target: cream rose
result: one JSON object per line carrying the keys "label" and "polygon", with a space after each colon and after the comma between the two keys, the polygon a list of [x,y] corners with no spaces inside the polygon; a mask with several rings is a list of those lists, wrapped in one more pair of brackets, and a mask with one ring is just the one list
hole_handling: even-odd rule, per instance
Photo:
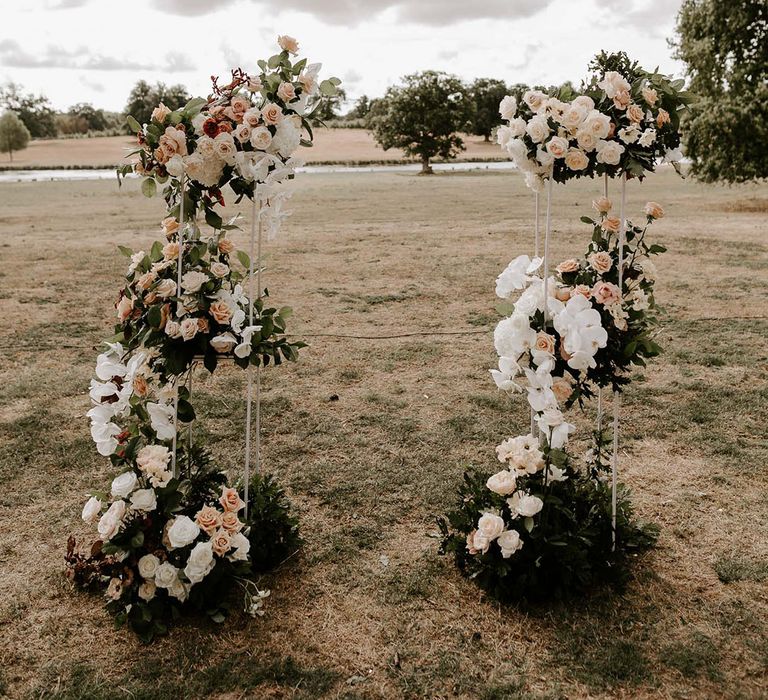
{"label": "cream rose", "polygon": [[203,285],[209,281],[209,276],[205,273],[197,271],[189,271],[182,276],[182,287],[186,293],[194,293],[199,291]]}
{"label": "cream rose", "polygon": [[608,282],[597,282],[592,289],[592,297],[599,303],[608,306],[621,300],[620,290],[615,284]]}
{"label": "cream rose", "polygon": [[263,126],[256,129],[252,132],[250,141],[252,146],[256,149],[260,150],[264,150],[268,149],[272,142],[273,137],[268,128]]}
{"label": "cream rose", "polygon": [[624,146],[615,141],[599,140],[597,146],[597,162],[612,165],[616,165],[620,162],[621,156],[625,150]]}
{"label": "cream rose", "polygon": [[520,538],[519,532],[515,530],[506,530],[498,537],[497,541],[500,548],[503,558],[509,558],[516,552],[523,547],[523,543]]}
{"label": "cream rose", "polygon": [[279,86],[277,92],[277,96],[285,102],[288,103],[295,99],[296,95],[294,85],[290,82],[282,82]]}
{"label": "cream rose", "polygon": [[142,578],[147,579],[152,579],[155,577],[157,570],[160,565],[160,560],[153,554],[149,553],[141,557],[138,561],[138,571]]}
{"label": "cream rose", "polygon": [[576,148],[570,148],[565,157],[565,164],[570,170],[577,171],[583,170],[587,168],[589,164],[589,159],[584,152]]}
{"label": "cream rose", "polygon": [[231,133],[223,132],[216,136],[214,140],[214,146],[216,155],[227,164],[234,165],[235,161],[235,157],[237,150],[233,137]]}
{"label": "cream rose", "polygon": [[248,124],[242,123],[235,129],[234,134],[235,138],[242,143],[246,143],[250,141],[252,129]]}
{"label": "cream rose", "polygon": [[186,318],[180,322],[180,329],[181,337],[186,341],[192,340],[197,335],[198,329],[198,323],[196,318]]}
{"label": "cream rose", "polygon": [[142,471],[151,471],[164,470],[167,466],[171,456],[167,447],[160,445],[147,445],[139,450],[136,459],[137,464]]}
{"label": "cream rose", "polygon": [[597,146],[598,138],[592,131],[584,129],[580,129],[576,135],[578,147],[587,152],[593,152]]}
{"label": "cream rose", "polygon": [[543,506],[543,502],[539,497],[521,492],[517,492],[507,501],[513,516],[532,517],[542,510]]}
{"label": "cream rose", "polygon": [[160,281],[154,289],[154,292],[161,298],[168,298],[177,294],[177,286],[175,281],[166,277]]}
{"label": "cream rose", "polygon": [[573,392],[573,387],[571,381],[563,377],[558,377],[553,379],[552,390],[558,402],[562,403],[568,400]]}
{"label": "cream rose", "polygon": [[488,478],[486,485],[488,489],[500,495],[506,496],[514,492],[516,487],[516,475],[508,470],[503,470]]}
{"label": "cream rose", "polygon": [[156,570],[154,578],[155,585],[160,588],[169,589],[178,578],[178,569],[169,562],[165,561]]}
{"label": "cream rose", "polygon": [[609,271],[613,265],[613,261],[611,255],[605,251],[598,251],[588,256],[587,260],[592,268],[599,273],[603,274]]}
{"label": "cream rose", "polygon": [[224,278],[228,274],[230,269],[229,266],[224,263],[219,262],[215,262],[211,264],[211,272],[215,277],[220,278]]}
{"label": "cream rose", "polygon": [[181,337],[181,329],[180,325],[177,321],[173,320],[168,320],[166,323],[164,328],[165,334],[171,338],[176,339]]}
{"label": "cream rose", "polygon": [[648,86],[644,86],[641,91],[643,98],[649,106],[654,106],[658,98],[658,92],[653,88]]}
{"label": "cream rose", "polygon": [[145,581],[138,587],[138,596],[146,602],[150,601],[155,597],[156,593],[156,584],[152,581]]}
{"label": "cream rose", "polygon": [[542,143],[548,136],[552,132],[545,115],[536,115],[528,123],[525,130],[534,143]]}
{"label": "cream rose", "polygon": [[563,158],[568,151],[568,141],[564,138],[557,136],[555,136],[547,142],[546,147],[547,152],[555,158]]}
{"label": "cream rose", "polygon": [[480,518],[478,522],[477,531],[480,536],[490,541],[496,539],[504,529],[504,521],[500,516],[492,513],[484,513]]}
{"label": "cream rose", "polygon": [[538,112],[546,103],[547,95],[540,91],[528,90],[523,94],[523,100],[533,112]]}
{"label": "cream rose", "polygon": [[148,512],[156,509],[157,505],[156,495],[154,489],[148,488],[150,489],[139,489],[133,492],[131,496],[131,506],[133,510],[138,510]]}
{"label": "cream rose", "polygon": [[126,504],[124,500],[119,500],[112,503],[109,509],[103,514],[98,523],[97,530],[102,540],[108,541],[118,533],[124,516],[126,511]]}

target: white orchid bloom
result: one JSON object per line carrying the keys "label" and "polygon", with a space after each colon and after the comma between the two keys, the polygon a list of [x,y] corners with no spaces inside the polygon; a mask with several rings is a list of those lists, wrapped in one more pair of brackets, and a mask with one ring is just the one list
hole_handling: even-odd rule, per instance
{"label": "white orchid bloom", "polygon": [[494,342],[496,350],[499,356],[517,358],[524,352],[533,347],[536,341],[536,331],[530,327],[530,320],[528,316],[515,312],[513,315],[499,322],[494,332]]}
{"label": "white orchid bloom", "polygon": [[149,414],[152,428],[155,432],[159,440],[172,440],[175,434],[174,419],[174,410],[173,406],[165,404],[148,402],[146,407]]}
{"label": "white orchid bloom", "polygon": [[490,370],[493,379],[499,389],[509,393],[522,391],[522,386],[514,381],[514,378],[518,376],[522,373],[522,369],[514,357],[499,357],[499,369]]}
{"label": "white orchid bloom", "polygon": [[535,372],[526,368],[525,373],[529,383],[528,390],[528,402],[533,410],[540,413],[550,407],[557,405],[556,397],[552,389],[553,380],[551,374],[544,372]]}
{"label": "white orchid bloom", "polygon": [[244,327],[241,336],[243,341],[235,347],[234,354],[239,358],[247,358],[251,353],[251,343],[253,334],[261,330],[262,326],[258,325]]}
{"label": "white orchid bloom", "polygon": [[561,449],[567,442],[569,434],[575,431],[575,426],[566,422],[562,412],[556,407],[546,407],[536,419],[539,428],[548,438],[550,448],[555,449]]}
{"label": "white orchid bloom", "polygon": [[512,261],[497,278],[496,283],[496,295],[503,299],[509,298],[514,291],[523,290],[531,280],[531,276],[541,265],[542,259],[537,257],[532,260],[528,255],[520,255]]}

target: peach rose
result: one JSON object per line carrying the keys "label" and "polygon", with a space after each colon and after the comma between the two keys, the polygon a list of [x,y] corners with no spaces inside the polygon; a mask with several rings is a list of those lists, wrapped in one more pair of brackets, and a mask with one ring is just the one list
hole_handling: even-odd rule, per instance
{"label": "peach rose", "polygon": [[178,258],[179,254],[179,246],[178,242],[169,242],[162,249],[164,260],[170,260]]}
{"label": "peach rose", "polygon": [[213,552],[218,556],[222,556],[230,550],[231,546],[231,536],[226,530],[220,529],[213,535],[211,540]]}
{"label": "peach rose", "polygon": [[261,111],[257,108],[254,107],[246,111],[243,116],[243,124],[246,125],[252,129],[256,128],[260,124],[261,120]]}
{"label": "peach rose", "polygon": [[553,379],[552,390],[558,402],[562,403],[568,400],[573,392],[572,382],[564,377],[558,377]]}
{"label": "peach rose", "polygon": [[274,125],[281,121],[284,115],[280,107],[274,103],[266,103],[261,110],[261,114],[266,124]]}
{"label": "peach rose", "polygon": [[157,299],[157,295],[156,292],[152,291],[145,295],[144,298],[145,305],[150,305],[154,303]]}
{"label": "peach rose", "polygon": [[141,375],[136,375],[133,380],[133,393],[142,398],[147,396],[149,387],[145,377]]}
{"label": "peach rose", "polygon": [[231,99],[231,107],[234,117],[234,121],[241,123],[243,120],[243,116],[251,107],[250,100],[241,95],[237,95]]}
{"label": "peach rose", "polygon": [[220,496],[219,501],[225,511],[237,513],[237,512],[245,507],[245,503],[241,499],[237,490],[232,488],[224,487],[223,486],[221,498]]}
{"label": "peach rose", "polygon": [[584,284],[580,284],[573,287],[572,295],[580,294],[588,299],[591,295],[591,290],[589,286]]}
{"label": "peach rose", "polygon": [[295,99],[295,88],[293,84],[289,82],[282,82],[278,88],[277,94],[284,102],[288,103]]}
{"label": "peach rose", "polygon": [[585,153],[576,148],[570,148],[565,157],[565,164],[570,170],[577,171],[583,170],[587,168],[589,164],[589,160]]}
{"label": "peach rose", "polygon": [[555,292],[555,297],[560,301],[565,302],[569,300],[572,294],[572,288],[567,286],[563,286],[557,288]]}
{"label": "peach rose", "polygon": [[592,201],[592,205],[593,209],[599,213],[603,214],[607,214],[611,210],[612,204],[608,198],[604,196]]}
{"label": "peach rose", "polygon": [[192,340],[196,335],[198,331],[197,319],[191,318],[185,318],[180,324],[180,329],[181,337],[186,341]]}
{"label": "peach rose", "polygon": [[160,329],[164,328],[165,325],[169,318],[171,309],[170,304],[165,303],[161,308]]}
{"label": "peach rose", "polygon": [[659,111],[656,120],[657,127],[660,128],[665,124],[670,123],[670,117],[668,112],[663,109],[659,109]]}
{"label": "peach rose", "polygon": [[639,105],[632,103],[627,109],[627,116],[631,123],[639,123],[643,120],[644,114],[643,109]]}
{"label": "peach rose", "polygon": [[195,515],[195,521],[200,528],[210,536],[211,536],[222,526],[222,519],[221,514],[216,508],[209,506],[205,506]]}
{"label": "peach rose", "polygon": [[554,353],[555,345],[555,337],[549,334],[541,331],[536,334],[535,349],[541,352],[546,352],[552,354]]}
{"label": "peach rose", "polygon": [[233,313],[229,305],[223,301],[217,301],[212,303],[209,308],[209,312],[216,322],[222,325],[226,325],[231,320]]}
{"label": "peach rose", "polygon": [[154,108],[151,114],[151,119],[156,121],[161,124],[164,122],[171,112],[171,110],[161,102],[158,106]]}
{"label": "peach rose", "polygon": [[575,259],[568,259],[563,261],[556,267],[556,271],[561,274],[566,273],[577,272],[580,268],[580,263]]}
{"label": "peach rose", "polygon": [[243,527],[243,523],[238,519],[237,513],[230,511],[225,511],[221,517],[221,527],[233,534],[240,531]]}
{"label": "peach rose", "polygon": [[248,89],[252,92],[258,92],[262,90],[263,85],[261,79],[258,77],[249,77],[247,85]]}
{"label": "peach rose", "polygon": [[118,303],[116,307],[117,309],[117,317],[121,322],[125,322],[132,314],[134,306],[134,299],[123,296]]}
{"label": "peach rose", "polygon": [[615,233],[619,231],[620,225],[620,218],[613,216],[608,216],[602,221],[601,225],[602,229],[608,232]]}
{"label": "peach rose", "polygon": [[611,255],[605,251],[599,251],[588,256],[588,261],[591,267],[599,273],[603,274],[609,271],[612,267],[613,263]]}
{"label": "peach rose", "polygon": [[182,130],[169,125],[159,140],[159,146],[164,152],[168,158],[177,154],[183,156],[188,155],[186,137],[186,133]]}
{"label": "peach rose", "polygon": [[157,147],[153,153],[154,157],[159,163],[164,164],[169,160],[170,156],[163,148]]}
{"label": "peach rose", "polygon": [[252,128],[246,123],[242,123],[235,129],[234,134],[235,138],[242,143],[246,143],[250,140]]}
{"label": "peach rose", "polygon": [[631,96],[629,92],[625,90],[621,90],[614,96],[613,101],[615,107],[620,110],[625,110],[629,105],[631,100]]}
{"label": "peach rose", "polygon": [[278,37],[277,42],[281,49],[295,55],[298,53],[299,47],[297,39],[288,35],[282,35]]}
{"label": "peach rose", "polygon": [[664,209],[657,203],[649,200],[646,204],[643,210],[646,216],[652,219],[658,219],[663,218],[664,214]]}
{"label": "peach rose", "polygon": [[222,238],[218,243],[218,249],[220,253],[225,254],[231,254],[235,250],[235,246],[231,239],[226,238]]}
{"label": "peach rose", "polygon": [[641,89],[641,93],[646,102],[651,106],[654,106],[658,98],[657,91],[653,88],[646,86]]}
{"label": "peach rose", "polygon": [[208,320],[201,317],[197,319],[197,326],[198,332],[204,334],[209,332],[210,326]]}
{"label": "peach rose", "polygon": [[592,289],[592,296],[597,302],[607,306],[619,302],[621,297],[619,288],[615,284],[608,282],[597,282]]}
{"label": "peach rose", "polygon": [[179,223],[174,217],[168,217],[163,219],[161,223],[162,230],[166,238],[170,239],[172,235],[178,231],[179,227]]}
{"label": "peach rose", "polygon": [[142,291],[146,291],[154,282],[157,276],[155,272],[149,271],[139,277],[136,281],[136,287]]}

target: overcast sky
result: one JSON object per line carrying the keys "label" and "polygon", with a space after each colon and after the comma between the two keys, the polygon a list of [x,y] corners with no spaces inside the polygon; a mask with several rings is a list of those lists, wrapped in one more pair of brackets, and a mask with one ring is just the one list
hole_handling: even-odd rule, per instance
{"label": "overcast sky", "polygon": [[255,68],[256,61],[276,53],[275,37],[285,32],[299,39],[301,55],[324,64],[323,75],[341,77],[350,96],[377,96],[406,73],[427,69],[446,70],[466,78],[493,77],[512,82],[558,84],[568,79],[578,84],[589,60],[598,50],[625,50],[650,70],[658,64],[664,72],[681,73],[682,67],[671,58],[666,39],[672,35],[679,0],[23,0],[3,1],[0,35],[0,82],[14,80],[33,92],[44,92],[59,110],[84,100],[111,110],[123,110],[129,90],[138,79],[185,84],[193,94],[208,95],[210,74],[228,75],[229,67]]}

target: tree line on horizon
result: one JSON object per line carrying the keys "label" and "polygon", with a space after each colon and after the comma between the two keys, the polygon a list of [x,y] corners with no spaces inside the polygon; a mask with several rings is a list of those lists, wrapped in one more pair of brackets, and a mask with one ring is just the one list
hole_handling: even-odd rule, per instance
{"label": "tree line on horizon", "polygon": [[[684,0],[678,13],[675,37],[668,42],[676,57],[686,64],[690,91],[699,97],[683,121],[686,152],[692,161],[693,174],[703,181],[740,182],[768,178],[768,6],[764,0],[738,0],[725,4],[717,0]],[[455,157],[464,147],[461,133],[481,136],[488,142],[501,121],[497,105],[506,94],[520,97],[530,87],[522,83],[510,84],[495,78],[479,78],[467,83],[455,75],[437,71],[424,71],[403,77],[400,85],[390,86],[381,98],[359,97],[347,113],[341,114],[348,97],[342,88],[337,95],[322,100],[315,115],[330,126],[367,128],[384,149],[399,148],[422,162],[424,172],[430,172],[431,159]],[[73,104],[66,112],[57,112],[45,96],[27,93],[15,82],[0,86],[0,152],[8,153],[25,148],[30,138],[52,138],[61,136],[129,134],[124,118],[130,113],[142,124],[150,121],[151,112],[161,101],[172,110],[183,106],[191,97],[183,84],[169,85],[139,80],[130,92],[125,109],[120,113],[99,109],[88,103]],[[552,93],[566,86],[529,86]]]}

